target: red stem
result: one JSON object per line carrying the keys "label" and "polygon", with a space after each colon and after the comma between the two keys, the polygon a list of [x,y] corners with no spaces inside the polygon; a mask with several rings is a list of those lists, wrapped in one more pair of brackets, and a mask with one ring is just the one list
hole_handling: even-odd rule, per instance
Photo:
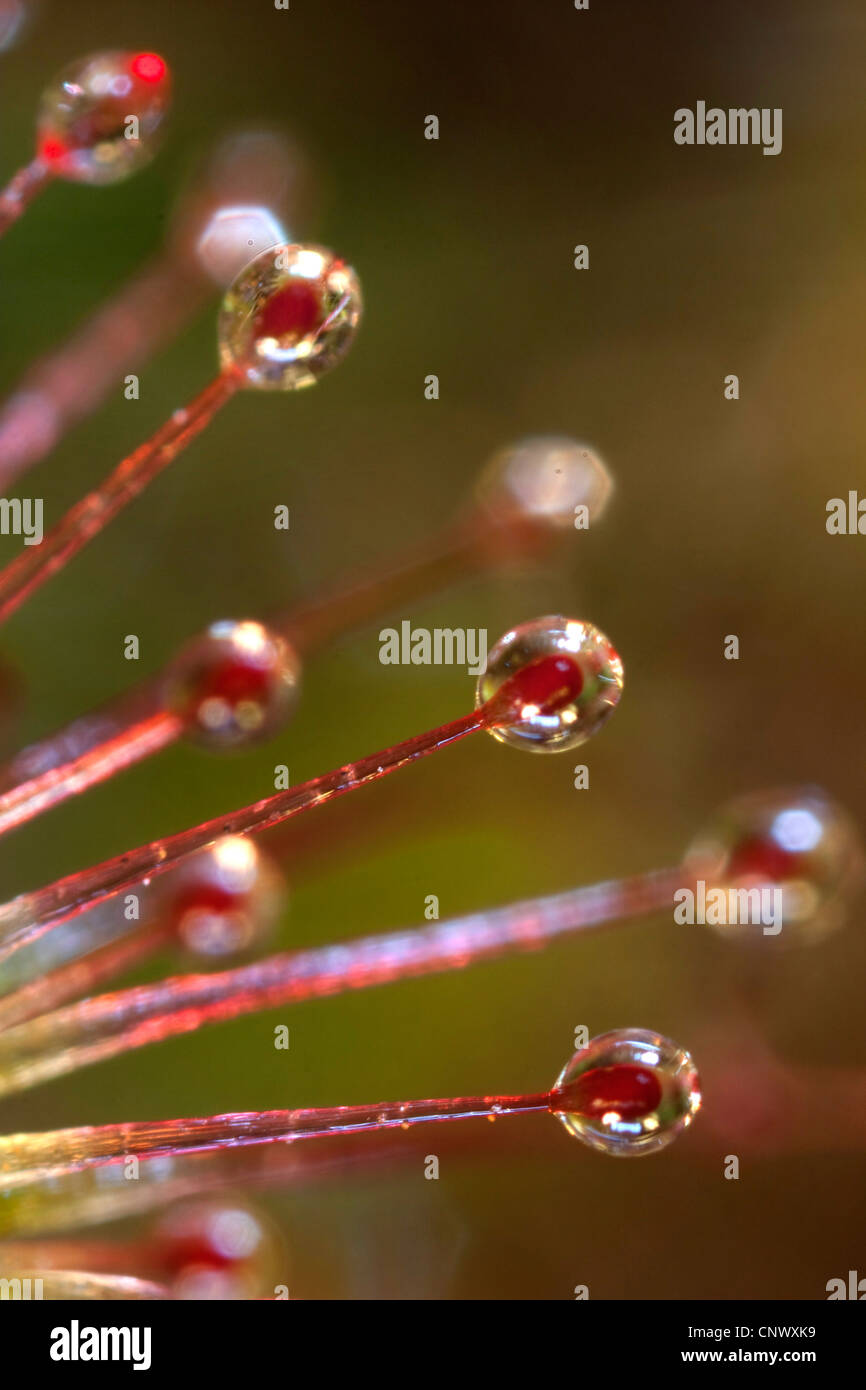
{"label": "red stem", "polygon": [[67,563],[161,472],[206,426],[215,414],[238,389],[241,380],[234,373],[224,372],[214,379],[185,409],[177,411],[152,437],[123,460],[102,484],[76,504],[45,537],[39,546],[27,547],[0,573],[0,623],[5,622],[31,594]]}
{"label": "red stem", "polygon": [[30,163],[19,170],[0,194],[0,237],[17,221],[38,195],[54,178],[54,174],[50,166],[36,156]]}
{"label": "red stem", "polygon": [[161,840],[154,841],[62,879],[42,889],[21,895],[0,909],[0,962],[60,923],[134,885],[161,873],[224,836],[263,831],[291,817],[382,777],[489,724],[491,713],[484,707],[432,731],[417,735],[381,753],[373,754],[324,775]]}
{"label": "red stem", "polygon": [[407,1128],[416,1124],[550,1110],[551,1092],[515,1096],[479,1096],[286,1111],[244,1112],[200,1118],[90,1126],[44,1133],[11,1135],[0,1139],[0,1177],[5,1191],[101,1164],[123,1162],[131,1156],[145,1157],[209,1152],[229,1146],[233,1148],[271,1142],[282,1142],[396,1128]]}

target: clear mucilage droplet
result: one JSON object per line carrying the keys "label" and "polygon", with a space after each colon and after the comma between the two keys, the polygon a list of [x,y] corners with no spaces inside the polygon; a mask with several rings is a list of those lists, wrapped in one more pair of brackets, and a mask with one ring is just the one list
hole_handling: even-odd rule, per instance
{"label": "clear mucilage droplet", "polygon": [[623,669],[621,660],[603,633],[590,623],[554,615],[522,624],[505,634],[490,651],[485,672],[479,678],[476,691],[476,708],[488,704],[502,716],[488,726],[491,733],[501,742],[539,752],[566,751],[582,744],[600,729],[618,703],[623,688]]}
{"label": "clear mucilage droplet", "polygon": [[728,801],[692,843],[685,858],[686,868],[707,883],[707,889],[718,887],[755,896],[756,911],[737,912],[737,921],[715,925],[713,929],[736,940],[763,940],[766,935],[758,899],[761,891],[779,890],[779,941],[808,942],[822,938],[844,923],[850,901],[865,879],[862,837],[847,813],[816,787],[754,793]]}
{"label": "clear mucilage droplet", "polygon": [[267,207],[245,204],[219,206],[212,211],[195,242],[195,257],[201,269],[223,290],[232,283],[253,257],[275,246],[286,243],[286,232],[274,213]]}
{"label": "clear mucilage droplet", "polygon": [[150,160],[156,148],[156,138],[170,103],[171,83],[168,67],[160,56],[150,53],[112,51],[91,55],[66,67],[43,92],[37,118],[37,154],[55,173],[66,180],[103,186],[124,179]]}
{"label": "clear mucilage droplet", "polygon": [[173,662],[166,679],[165,698],[167,707],[182,717],[187,738],[213,751],[229,750],[265,739],[277,731],[289,716],[297,697],[301,662],[288,642],[256,621],[223,621],[213,624],[204,635],[189,643]]}
{"label": "clear mucilage droplet", "polygon": [[156,919],[171,928],[178,944],[195,956],[209,959],[239,954],[259,945],[272,934],[285,908],[288,896],[285,880],[279,868],[250,838],[242,836],[224,836],[157,881]]}
{"label": "clear mucilage droplet", "polygon": [[147,1249],[153,1274],[168,1282],[174,1299],[185,1301],[235,1301],[273,1296],[273,1287],[279,1273],[282,1256],[280,1241],[262,1215],[249,1203],[233,1196],[193,1197],[174,1204],[159,1217]]}
{"label": "clear mucilage droplet", "polygon": [[659,1034],[644,1029],[619,1029],[600,1035],[574,1055],[558,1077],[550,1096],[550,1107],[570,1134],[593,1148],[610,1155],[630,1157],[656,1152],[669,1144],[691,1123],[701,1104],[700,1081],[690,1054]]}
{"label": "clear mucilage droplet", "polygon": [[603,514],[613,489],[613,482],[607,468],[591,449],[568,438],[539,436],[520,441],[495,454],[483,471],[477,487],[478,498],[486,509],[504,521],[519,517],[559,529],[576,527],[576,508],[586,508],[587,516],[578,518],[581,527],[594,524]]}
{"label": "clear mucilage droplet", "polygon": [[286,243],[269,249],[254,258],[240,273],[224,297],[218,329],[222,369],[239,371],[245,387],[267,390],[291,390],[309,386],[341,361],[352,344],[362,311],[360,284],[352,268],[324,247]]}

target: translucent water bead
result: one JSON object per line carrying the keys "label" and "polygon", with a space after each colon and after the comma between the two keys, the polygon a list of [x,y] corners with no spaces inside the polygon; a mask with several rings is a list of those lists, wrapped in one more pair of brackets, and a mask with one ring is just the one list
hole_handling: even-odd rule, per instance
{"label": "translucent water bead", "polygon": [[690,1054],[662,1036],[644,1029],[619,1029],[598,1036],[572,1058],[560,1074],[550,1094],[550,1107],[570,1133],[586,1144],[609,1155],[630,1157],[655,1152],[667,1146],[693,1119],[701,1105],[700,1080]]}
{"label": "translucent water bead", "polygon": [[244,386],[272,390],[293,390],[313,384],[344,357],[354,338],[362,310],[361,289],[354,270],[330,251],[314,245],[285,244],[268,249],[251,260],[231,286],[223,301],[219,319],[220,358],[223,369],[240,371]]}
{"label": "translucent water bead", "polygon": [[260,944],[270,936],[284,910],[288,896],[284,878],[277,866],[249,837],[225,836],[208,848],[193,856],[157,884],[157,918],[171,927],[179,944],[194,955],[207,958],[224,957],[240,953]]}
{"label": "translucent water bead", "polygon": [[65,179],[95,185],[109,184],[127,177],[152,157],[156,147],[156,136],[169,106],[171,86],[170,73],[164,60],[156,54],[113,51],[87,56],[65,68],[42,94],[37,120],[37,154],[53,171]]}
{"label": "translucent water bead", "polygon": [[500,742],[540,752],[562,752],[584,743],[600,729],[618,703],[623,687],[623,669],[621,660],[605,635],[591,623],[553,615],[521,624],[504,635],[490,651],[485,672],[478,679],[475,706],[489,705],[493,714],[488,729]]}
{"label": "translucent water bead", "polygon": [[605,465],[591,449],[570,439],[561,437],[533,437],[519,442],[497,453],[483,471],[477,487],[479,499],[485,507],[505,521],[518,516],[558,528],[576,527],[576,509],[586,507],[586,522],[591,525],[602,516],[613,490],[613,481]]}
{"label": "translucent water bead", "polygon": [[270,208],[255,205],[235,204],[217,207],[211,214],[195,242],[195,256],[202,270],[223,290],[230,285],[249,262],[250,258],[286,241],[286,231]]}
{"label": "translucent water bead", "polygon": [[270,736],[281,726],[296,703],[301,664],[290,644],[256,621],[223,621],[213,624],[202,637],[192,640],[172,663],[166,679],[165,696],[167,706],[183,718],[187,737],[214,751],[236,748]]}
{"label": "translucent water bead", "polygon": [[[712,886],[745,891],[770,886],[780,889],[782,930],[777,939],[806,943],[820,938],[843,924],[850,900],[864,881],[864,855],[862,837],[847,813],[818,788],[802,788],[754,793],[728,801],[690,846],[685,865]],[[739,939],[765,939],[762,926],[730,922],[730,913],[727,925],[716,925],[717,932]]]}
{"label": "translucent water bead", "polygon": [[275,1281],[279,1277],[282,1251],[278,1239],[261,1214],[250,1204],[233,1197],[202,1197],[179,1202],[165,1211],[157,1223],[148,1253],[155,1272],[168,1281],[174,1299],[188,1301],[231,1301],[273,1297]]}

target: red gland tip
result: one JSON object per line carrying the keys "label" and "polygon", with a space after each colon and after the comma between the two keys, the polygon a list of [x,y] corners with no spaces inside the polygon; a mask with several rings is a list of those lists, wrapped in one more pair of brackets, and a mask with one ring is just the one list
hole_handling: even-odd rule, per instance
{"label": "red gland tip", "polygon": [[616,1112],[623,1121],[638,1120],[656,1111],[662,1099],[662,1087],[658,1077],[652,1069],[631,1062],[607,1067],[601,1067],[588,1070],[552,1093],[550,1103],[552,1111],[578,1114],[589,1118],[601,1116],[608,1112]]}
{"label": "red gland tip", "polygon": [[49,135],[43,137],[39,143],[38,152],[39,158],[46,163],[53,163],[62,159],[67,154],[67,148],[64,142],[57,136]]}
{"label": "red gland tip", "polygon": [[258,337],[280,339],[289,338],[298,342],[319,327],[322,319],[322,306],[317,286],[301,277],[291,280],[272,294],[262,306],[256,318],[256,333]]}
{"label": "red gland tip", "polygon": [[167,71],[167,66],[164,60],[156,53],[136,53],[130,64],[130,68],[134,76],[146,83],[156,84],[162,81]]}
{"label": "red gland tip", "polygon": [[495,718],[511,721],[531,717],[527,706],[540,715],[551,715],[575,702],[582,693],[584,683],[582,671],[577,661],[569,655],[562,653],[539,658],[507,678],[488,702],[488,707]]}
{"label": "red gland tip", "polygon": [[795,873],[799,856],[775,843],[770,837],[758,835],[744,840],[732,849],[725,876],[733,882],[745,879],[753,879],[764,882],[781,883]]}

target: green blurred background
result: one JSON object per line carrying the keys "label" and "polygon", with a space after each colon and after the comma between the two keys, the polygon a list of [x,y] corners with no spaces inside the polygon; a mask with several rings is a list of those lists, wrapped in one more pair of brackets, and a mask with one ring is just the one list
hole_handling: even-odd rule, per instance
{"label": "green blurred background", "polygon": [[[293,896],[279,944],[311,944],[422,921],[425,895],[437,893],[443,916],[672,862],[720,799],[765,785],[818,781],[863,823],[864,538],[826,535],[825,502],[866,484],[863,453],[866,12],[860,3],[670,4],[407,4],[294,0],[287,14],[263,0],[94,0],[75,6],[45,1],[25,40],[0,60],[3,174],[30,153],[36,94],[59,65],[99,47],[156,48],[174,67],[177,101],[163,152],[143,174],[112,189],[54,187],[2,244],[0,382],[2,391],[157,248],[177,188],[211,143],[238,123],[284,124],[308,150],[319,184],[311,235],[345,254],[361,275],[368,307],[358,342],[341,370],[298,398],[246,394],[101,538],[8,625],[2,649],[28,682],[13,746],[41,736],[164,664],[182,640],[219,616],[263,616],[350,569],[425,537],[463,502],[488,454],[526,433],[565,433],[589,441],[608,462],[618,490],[605,520],[541,567],[461,585],[391,616],[427,626],[488,627],[492,640],[515,622],[554,610],[591,618],[611,636],[626,662],[626,695],[612,723],[586,750],[592,789],[572,789],[572,758],[526,758],[487,739],[472,740],[318,815],[323,855],[292,857]],[[661,1158],[623,1165],[580,1150],[551,1119],[485,1127],[471,1160],[443,1133],[394,1137],[414,1154],[402,1167],[355,1172],[263,1199],[286,1234],[293,1298],[567,1298],[583,1283],[594,1297],[823,1297],[827,1279],[864,1266],[862,1158],[818,1137],[808,1153],[766,1157],[704,1122]],[[113,1061],[2,1104],[1,1129],[544,1087],[568,1057],[575,1027],[653,1026],[693,1049],[706,1074],[707,1115],[744,1015],[791,1062],[865,1066],[862,906],[845,930],[816,948],[756,962],[704,933],[658,919],[465,972],[243,1019]],[[268,793],[277,761],[298,781],[466,711],[473,679],[455,668],[392,668],[378,663],[381,619],[310,662],[297,718],[274,743],[224,761],[181,746],[16,833],[2,848],[3,897]],[[141,374],[141,400],[128,403],[120,390],[18,489],[44,499],[49,522],[209,379],[215,368],[215,312],[207,312]],[[673,110],[696,103],[784,108],[784,149],[676,147]],[[741,1181],[722,1179],[727,1152],[741,1154]],[[142,640],[137,667],[122,659],[126,633]],[[273,506],[291,506],[291,531],[273,530]],[[441,1180],[424,1181],[423,1156],[440,1154]],[[276,1022],[291,1025],[291,1050],[273,1049]],[[590,270],[573,270],[574,244],[590,245]],[[722,659],[726,633],[740,635],[740,661]],[[723,378],[738,373],[742,399],[724,400]],[[439,142],[422,138],[427,113],[441,119]],[[440,375],[441,399],[424,400],[426,374]],[[4,563],[20,542],[1,538]]]}

